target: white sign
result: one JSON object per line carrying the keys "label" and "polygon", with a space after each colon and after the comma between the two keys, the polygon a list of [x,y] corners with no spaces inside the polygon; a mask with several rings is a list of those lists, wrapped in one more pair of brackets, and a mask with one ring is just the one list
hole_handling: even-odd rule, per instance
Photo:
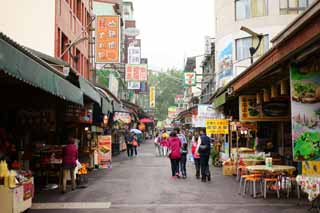
{"label": "white sign", "polygon": [[129,46],[128,49],[128,64],[140,64],[141,55],[141,51],[140,47]]}
{"label": "white sign", "polygon": [[206,127],[206,120],[209,119],[214,119],[218,118],[218,116],[215,110],[212,105],[206,104],[201,104],[199,105],[198,106],[198,112],[197,116],[193,116],[192,123],[193,123],[193,127],[202,127],[202,128]]}
{"label": "white sign", "polygon": [[139,29],[135,28],[127,28],[124,30],[124,34],[127,36],[131,36],[134,37],[139,35],[140,33]]}
{"label": "white sign", "polygon": [[118,89],[119,83],[118,85],[118,80],[111,72],[109,75],[109,90],[116,96],[118,96]]}
{"label": "white sign", "polygon": [[128,82],[128,89],[131,90],[139,90],[140,88],[140,82],[135,82],[132,81]]}
{"label": "white sign", "polygon": [[211,53],[211,40],[209,36],[205,36],[205,53],[206,55],[210,55]]}

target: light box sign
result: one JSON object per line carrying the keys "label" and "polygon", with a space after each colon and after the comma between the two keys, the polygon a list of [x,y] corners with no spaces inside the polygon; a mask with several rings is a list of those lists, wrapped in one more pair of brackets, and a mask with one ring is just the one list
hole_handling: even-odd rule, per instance
{"label": "light box sign", "polygon": [[218,135],[225,134],[229,134],[229,121],[224,119],[219,120],[213,119],[207,119],[206,122],[206,132],[208,135],[215,134],[220,134]]}
{"label": "light box sign", "polygon": [[147,81],[148,73],[147,68],[147,64],[126,64],[125,75],[125,79],[127,82],[130,81]]}
{"label": "light box sign", "polygon": [[153,86],[151,87],[150,88],[150,92],[149,99],[150,103],[149,104],[150,108],[155,108],[155,87]]}
{"label": "light box sign", "polygon": [[184,72],[184,86],[187,87],[191,87],[196,85],[196,73],[194,72]]}
{"label": "light box sign", "polygon": [[96,62],[99,63],[120,63],[120,20],[119,16],[97,16],[96,37]]}
{"label": "light box sign", "polygon": [[101,135],[99,136],[98,137],[98,161],[101,168],[107,168],[111,166],[112,156],[112,139],[111,135]]}

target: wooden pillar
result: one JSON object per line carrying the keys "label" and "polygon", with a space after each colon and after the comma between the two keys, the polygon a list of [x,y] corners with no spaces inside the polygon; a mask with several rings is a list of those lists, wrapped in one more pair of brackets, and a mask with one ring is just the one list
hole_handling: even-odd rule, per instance
{"label": "wooden pillar", "polygon": [[261,92],[257,92],[256,95],[256,104],[258,105],[262,104],[262,96]]}
{"label": "wooden pillar", "polygon": [[281,80],[280,83],[280,89],[281,87],[280,92],[281,96],[285,96],[288,95],[288,85],[287,80]]}
{"label": "wooden pillar", "polygon": [[263,89],[263,101],[265,102],[269,102],[270,100],[270,93],[269,89]]}
{"label": "wooden pillar", "polygon": [[271,88],[271,98],[275,98],[278,97],[278,91],[277,86],[279,85],[272,85]]}

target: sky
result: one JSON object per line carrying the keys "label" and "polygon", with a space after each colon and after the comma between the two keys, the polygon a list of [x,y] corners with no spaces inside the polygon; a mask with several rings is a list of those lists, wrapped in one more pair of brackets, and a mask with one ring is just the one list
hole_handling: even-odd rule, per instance
{"label": "sky", "polygon": [[130,0],[133,2],[134,12],[134,17],[136,21],[136,26],[140,31],[140,35],[138,36],[142,41],[142,57],[148,58],[149,68],[157,71],[170,69],[174,68],[183,70],[185,58],[203,54],[205,47],[205,36],[214,37],[214,0]]}

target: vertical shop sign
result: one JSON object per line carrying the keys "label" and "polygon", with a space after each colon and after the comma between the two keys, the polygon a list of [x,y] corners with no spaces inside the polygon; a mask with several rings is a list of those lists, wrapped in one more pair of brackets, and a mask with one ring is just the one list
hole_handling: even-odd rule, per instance
{"label": "vertical shop sign", "polygon": [[222,45],[219,49],[218,47],[218,78],[219,82],[218,83],[220,87],[224,86],[232,79],[233,75],[233,67],[232,54],[233,44],[232,46],[233,41],[232,37],[227,36],[227,37],[222,40],[224,40],[223,47]]}
{"label": "vertical shop sign", "polygon": [[141,51],[140,47],[130,46],[128,48],[128,64],[140,64],[141,56]]}
{"label": "vertical shop sign", "polygon": [[111,167],[112,153],[112,139],[111,135],[100,135],[102,136],[98,136],[98,161],[101,168],[109,168]]}
{"label": "vertical shop sign", "polygon": [[296,161],[320,161],[320,68],[314,64],[310,64],[305,67],[298,68],[295,65],[291,66],[291,110],[293,151],[293,156]]}
{"label": "vertical shop sign", "polygon": [[155,87],[153,86],[151,87],[150,88],[150,96],[149,94],[150,98],[149,97],[150,100],[149,101],[150,103],[149,104],[150,108],[155,108]]}
{"label": "vertical shop sign", "polygon": [[96,62],[99,63],[120,63],[120,23],[119,19],[120,20],[119,16],[97,16],[96,37]]}

